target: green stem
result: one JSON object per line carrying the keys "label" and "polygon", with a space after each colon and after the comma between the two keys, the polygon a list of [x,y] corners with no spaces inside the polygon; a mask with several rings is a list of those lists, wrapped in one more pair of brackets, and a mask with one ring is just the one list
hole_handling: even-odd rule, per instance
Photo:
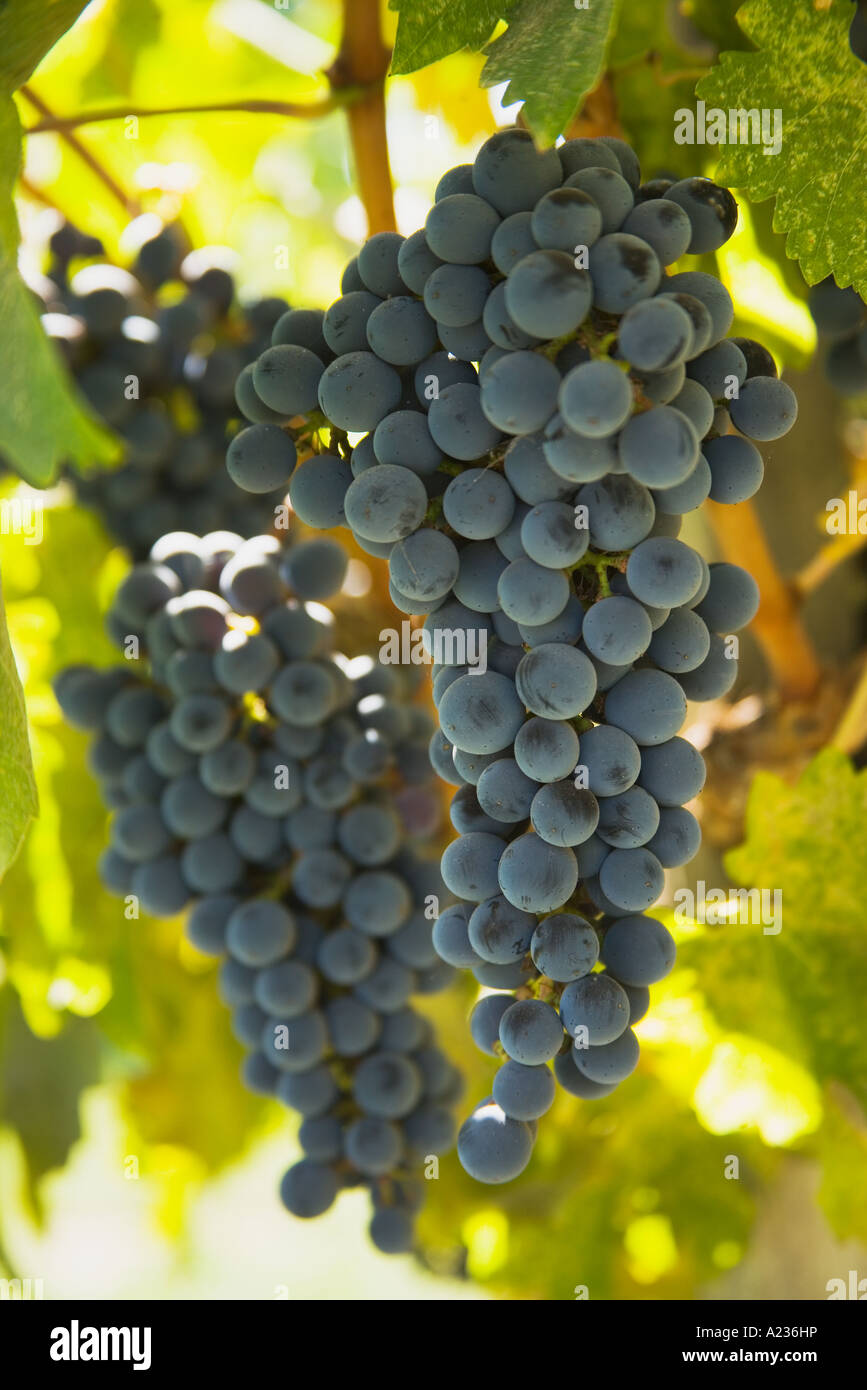
{"label": "green stem", "polygon": [[443,506],[441,497],[434,497],[431,500],[422,525],[429,527],[435,527],[442,514],[442,508]]}
{"label": "green stem", "polygon": [[593,572],[601,597],[611,597],[610,582],[608,576],[609,569],[624,570],[629,557],[629,552],[618,552],[606,553],[598,552],[588,549],[579,561],[569,567],[571,573],[575,573],[579,571]]}

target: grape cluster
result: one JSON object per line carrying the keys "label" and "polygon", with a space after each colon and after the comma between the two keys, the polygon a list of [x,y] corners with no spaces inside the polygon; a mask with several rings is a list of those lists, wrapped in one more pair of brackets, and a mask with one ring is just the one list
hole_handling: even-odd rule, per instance
{"label": "grape cluster", "polygon": [[820,337],[825,341],[827,349],[823,364],[825,373],[832,387],[847,398],[867,391],[867,306],[853,287],[839,288],[833,276],[829,276],[809,290],[808,305]]}
{"label": "grape cluster", "polygon": [[332,428],[328,447],[294,468],[289,485],[292,508],[312,527],[347,526],[366,551],[388,559],[393,602],[405,614],[422,616],[440,725],[429,750],[438,774],[456,787],[450,815],[458,836],[442,857],[443,880],[459,901],[440,915],[433,935],[440,956],[490,990],[472,1014],[471,1033],[481,1049],[506,1057],[493,1089],[461,1129],[457,1152],[468,1173],[484,1182],[507,1182],[529,1162],[536,1121],[552,1104],[556,1082],[584,1099],[605,1096],[635,1068],[639,1047],[631,1027],[648,1008],[648,988],[670,969],[675,952],[667,929],[645,914],[663,890],[664,869],[684,865],[699,847],[699,825],[686,806],[704,784],[703,758],[680,734],[688,700],[714,700],[731,690],[738,668],[729,634],[753,619],[759,596],[753,579],[737,565],[707,563],[678,537],[682,517],[707,499],[734,504],[753,496],[764,475],[758,442],[782,437],[797,417],[796,399],[760,343],[726,336],[734,318],[731,297],[717,278],[697,270],[668,271],[683,255],[715,252],[734,231],[738,210],[730,192],[702,178],[642,182],[635,154],[619,139],[576,139],[540,153],[526,132],[508,129],[487,140],[474,162],[444,174],[424,228],[408,237],[373,235],[343,275],[343,294],[315,326],[264,353],[249,375],[253,391],[280,419],[241,432],[227,462],[238,482],[258,454],[283,449],[286,418],[318,408]]}
{"label": "grape cluster", "polygon": [[248,537],[270,527],[282,492],[256,499],[237,489],[222,466],[230,430],[239,413],[234,396],[234,383],[245,364],[258,356],[288,305],[276,297],[238,307],[232,275],[217,265],[209,265],[207,250],[183,256],[177,231],[169,226],[141,246],[131,271],[94,258],[102,253],[101,244],[66,223],[51,237],[48,275],[39,287],[45,330],[66,360],[83,395],[99,417],[120,435],[125,452],[117,469],[84,473],[65,471],[78,501],[96,510],[108,530],[139,560],[159,536],[180,528],[202,533],[227,527]]}
{"label": "grape cluster", "polygon": [[101,671],[82,665],[62,671],[54,688],[68,722],[94,735],[87,760],[114,815],[99,870],[106,887],[159,918],[186,911],[187,937],[198,950],[220,958],[219,989],[238,1039],[248,1050],[242,1078],[253,1091],[274,1096],[304,1117],[299,1136],[305,1157],[285,1174],[280,1194],[291,1213],[308,1218],[325,1211],[343,1186],[366,1184],[374,1197],[372,1239],[385,1252],[409,1249],[423,1159],[453,1146],[452,1103],[461,1087],[458,1072],[434,1043],[431,1026],[411,1005],[411,995],[441,990],[454,974],[432,947],[432,910],[443,891],[438,865],[421,854],[422,841],[437,828],[437,796],[427,752],[433,721],[412,701],[409,674],[335,650],[332,614],[321,604],[343,584],[347,560],[341,546],[324,537],[286,546],[266,535],[249,540],[222,531],[200,538],[184,532],[164,536],[121,583],[108,616],[109,630],[126,654],[143,658]]}

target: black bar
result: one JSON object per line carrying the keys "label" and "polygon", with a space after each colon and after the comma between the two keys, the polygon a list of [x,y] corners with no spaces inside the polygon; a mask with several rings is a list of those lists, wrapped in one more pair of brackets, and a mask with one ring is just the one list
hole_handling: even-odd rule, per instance
{"label": "black bar", "polygon": [[[292,1376],[291,1348],[307,1359],[317,1354],[317,1320],[284,1302],[124,1301],[87,1302],[0,1300],[0,1333],[8,1367],[10,1352],[16,1370],[34,1370],[58,1380],[73,1377],[157,1375],[190,1369],[201,1374],[277,1370]],[[677,1367],[700,1378],[709,1365],[737,1375],[742,1369],[785,1370],[801,1366],[824,1375],[860,1364],[865,1323],[854,1302],[865,1300],[856,1283],[855,1299],[735,1303],[731,1302],[609,1301],[575,1300],[569,1312],[561,1311],[556,1331],[578,1339],[590,1356],[610,1360],[611,1371],[635,1370],[662,1377]],[[341,1335],[328,1337],[327,1375],[333,1380],[338,1347],[358,1374],[374,1355],[368,1317],[364,1337],[354,1339],[351,1315],[341,1323]],[[497,1300],[458,1305],[458,1322],[472,1308],[471,1342],[484,1330],[486,1315],[498,1323]],[[426,1347],[453,1345],[443,1339],[444,1308],[437,1302],[439,1335]],[[403,1335],[414,1320],[409,1304],[402,1304]],[[87,1329],[118,1329],[118,1337],[97,1337]],[[535,1316],[526,1333],[532,1341],[542,1330]],[[93,1346],[110,1359],[84,1359]],[[392,1356],[398,1349],[391,1334],[385,1333]],[[115,1346],[127,1359],[111,1359]],[[488,1343],[487,1356],[499,1356]]]}

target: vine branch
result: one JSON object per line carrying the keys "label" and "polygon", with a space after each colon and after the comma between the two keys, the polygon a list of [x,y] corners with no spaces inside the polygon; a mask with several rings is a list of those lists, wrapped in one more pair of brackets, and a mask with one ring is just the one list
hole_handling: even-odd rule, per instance
{"label": "vine branch", "polygon": [[[61,137],[104,185],[130,216],[136,216],[142,211],[139,202],[127,194],[105,167],[78,138],[71,129],[57,131]],[[45,120],[55,120],[53,113],[44,101],[28,85],[20,87],[21,93]]]}
{"label": "vine branch", "polygon": [[26,136],[49,132],[64,134],[82,126],[132,117],[151,117],[231,112],[278,115],[302,119],[317,118],[361,99],[365,91],[364,87],[348,86],[339,92],[315,102],[297,103],[266,99],[238,99],[204,104],[198,103],[162,107],[114,106],[76,113],[65,117],[49,115],[25,129]]}
{"label": "vine branch", "polygon": [[387,139],[384,88],[391,54],[383,41],[378,0],[342,0],[343,24],[341,44],[334,62],[326,73],[335,101],[348,90],[361,89],[361,95],[349,103],[345,102],[360,194],[367,215],[369,235],[396,227]]}
{"label": "vine branch", "polygon": [[793,587],[780,575],[757,511],[750,500],[731,506],[708,501],[707,505],[709,518],[725,559],[736,564],[746,561],[760,590],[760,606],[751,628],[763,651],[783,700],[806,699],[813,695],[821,680],[821,670],[817,656],[799,615],[797,598]]}

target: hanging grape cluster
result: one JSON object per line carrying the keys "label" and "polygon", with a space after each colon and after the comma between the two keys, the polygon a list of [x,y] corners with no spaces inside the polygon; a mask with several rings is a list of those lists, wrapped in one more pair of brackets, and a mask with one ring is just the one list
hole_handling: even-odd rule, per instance
{"label": "hanging grape cluster", "polygon": [[96,415],[120,436],[123,452],[119,467],[88,472],[63,470],[77,500],[98,513],[109,534],[140,560],[161,535],[183,528],[200,534],[227,527],[246,537],[270,528],[281,493],[255,499],[240,491],[226,474],[223,461],[230,430],[238,415],[233,386],[244,364],[258,356],[288,305],[278,297],[239,306],[233,276],[216,263],[207,247],[184,257],[179,231],[169,225],[142,245],[129,271],[106,261],[101,244],[66,223],[50,239],[47,275],[35,285],[45,330],[71,370],[77,386]]}
{"label": "hanging grape cluster", "polygon": [[344,1187],[366,1185],[374,1202],[371,1238],[384,1252],[409,1250],[427,1164],[454,1145],[452,1107],[462,1083],[411,998],[443,989],[453,974],[432,945],[432,916],[444,893],[437,862],[425,856],[424,845],[436,829],[438,798],[426,753],[433,721],[413,700],[412,672],[341,654],[332,614],[324,604],[344,583],[348,557],[333,540],[316,538],[292,544],[221,532],[168,534],[121,582],[108,616],[108,629],[127,659],[108,669],[69,667],[55,681],[56,696],[68,721],[93,735],[87,761],[112,812],[109,843],[99,865],[107,889],[158,918],[186,912],[186,934],[196,949],[220,959],[219,990],[237,1038],[248,1050],[242,1078],[253,1091],[274,1096],[302,1117],[299,1139],[305,1157],[285,1174],[280,1194],[288,1210],[300,1218],[320,1215]]}
{"label": "hanging grape cluster", "polygon": [[455,791],[450,815],[458,836],[443,854],[442,877],[459,902],[441,913],[433,936],[443,960],[470,970],[486,990],[470,1020],[479,1047],[504,1058],[492,1091],[463,1125],[457,1149],[467,1172],[485,1183],[510,1180],[529,1162],[537,1120],[552,1104],[556,1084],[586,1100],[605,1096],[635,1068],[640,1050],[632,1026],[648,1009],[648,988],[671,970],[675,946],[665,926],[646,914],[662,892],[665,869],[686,864],[699,846],[699,825],[687,806],[705,781],[702,757],[680,734],[689,701],[723,698],[737,679],[737,632],[758,609],[756,583],[736,564],[710,564],[678,537],[683,517],[706,501],[739,504],[757,492],[765,467],[757,442],[777,441],[794,424],[798,404],[767,350],[752,339],[729,336],[734,306],[723,283],[680,259],[717,251],[737,226],[737,206],[729,191],[704,178],[642,180],[636,156],[624,141],[576,139],[540,152],[524,130],[505,130],[488,139],[474,161],[444,174],[424,227],[410,236],[374,234],[345,270],[341,297],[323,314],[287,315],[268,349],[244,371],[237,398],[249,422],[227,451],[228,472],[242,486],[288,484],[292,508],[313,528],[348,527],[365,551],[388,560],[392,598],[399,612],[421,618],[440,725],[430,744],[433,766]]}

